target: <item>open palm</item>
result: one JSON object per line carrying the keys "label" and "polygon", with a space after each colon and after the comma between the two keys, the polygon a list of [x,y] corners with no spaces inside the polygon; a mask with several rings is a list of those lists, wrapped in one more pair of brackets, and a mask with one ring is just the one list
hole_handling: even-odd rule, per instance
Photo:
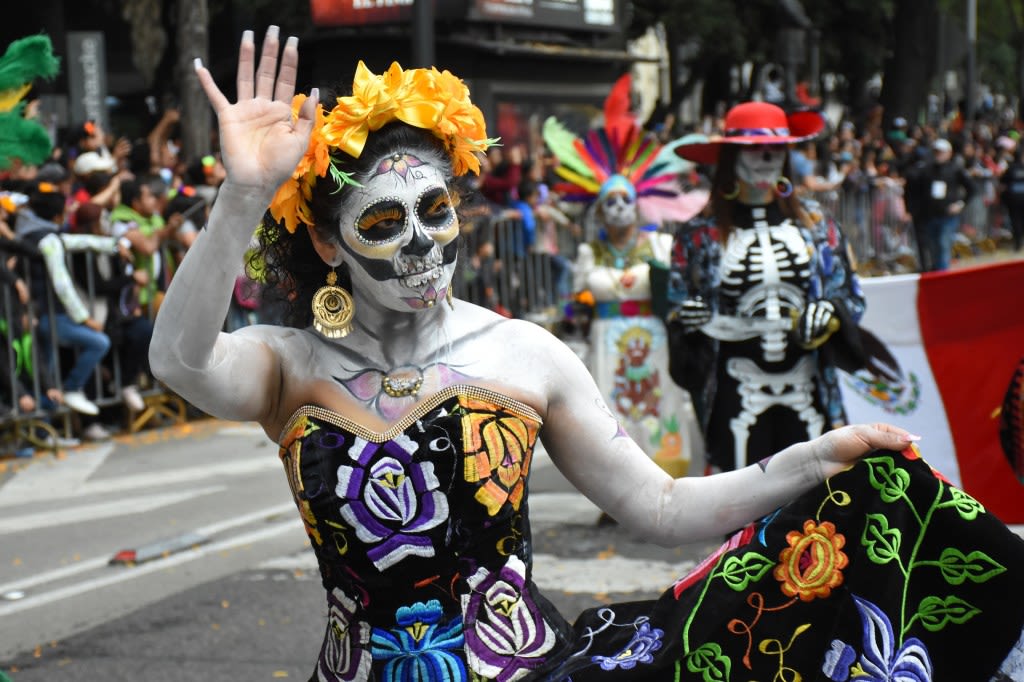
{"label": "open palm", "polygon": [[289,37],[282,53],[278,70],[279,39],[277,26],[270,26],[265,37],[258,67],[254,72],[255,47],[251,31],[245,31],[240,47],[237,80],[237,103],[231,104],[215,83],[209,71],[197,62],[197,76],[219,120],[221,152],[227,175],[233,184],[250,187],[271,193],[290,176],[307,148],[315,111],[316,91],[303,105],[296,120],[292,118],[291,103],[295,90],[296,70],[298,61],[297,40]]}

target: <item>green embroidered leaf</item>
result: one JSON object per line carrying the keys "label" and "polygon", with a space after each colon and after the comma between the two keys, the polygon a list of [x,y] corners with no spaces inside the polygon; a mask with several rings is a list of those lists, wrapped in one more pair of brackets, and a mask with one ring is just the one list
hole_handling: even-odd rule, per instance
{"label": "green embroidered leaf", "polygon": [[861,540],[867,551],[869,558],[877,564],[885,564],[891,561],[899,559],[899,552],[902,537],[900,529],[890,529],[886,517],[881,514],[867,514],[867,520]]}
{"label": "green embroidered leaf", "polygon": [[908,472],[902,469],[897,469],[891,457],[873,458],[866,460],[869,467],[869,478],[872,486],[879,491],[883,501],[890,503],[899,499],[909,487],[910,477]]}
{"label": "green embroidered leaf", "polygon": [[962,624],[980,612],[980,610],[961,599],[955,596],[949,596],[944,599],[932,595],[923,599],[916,614],[921,620],[923,627],[932,632],[940,631],[949,623]]}
{"label": "green embroidered leaf", "polygon": [[687,668],[692,673],[702,673],[702,682],[722,682],[730,679],[731,667],[731,662],[729,658],[723,655],[721,648],[718,644],[711,642],[702,645],[687,656]]}
{"label": "green embroidered leaf", "polygon": [[1006,570],[1002,565],[996,562],[983,552],[979,551],[974,551],[965,556],[962,552],[954,548],[946,548],[942,553],[938,563],[944,578],[950,585],[960,585],[968,579],[976,583],[983,583]]}
{"label": "green embroidered leaf", "polygon": [[736,591],[743,591],[749,583],[758,581],[774,566],[774,562],[755,552],[748,552],[741,557],[731,556],[726,559],[721,570],[721,575],[730,588]]}
{"label": "green embroidered leaf", "polygon": [[964,491],[955,488],[951,488],[952,500],[941,504],[940,507],[947,507],[951,506],[955,507],[959,514],[964,520],[969,521],[974,520],[979,513],[984,513],[984,506]]}

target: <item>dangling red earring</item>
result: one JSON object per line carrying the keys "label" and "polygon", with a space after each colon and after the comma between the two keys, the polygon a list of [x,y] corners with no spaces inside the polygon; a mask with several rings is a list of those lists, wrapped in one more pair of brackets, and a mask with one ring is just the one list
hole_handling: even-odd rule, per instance
{"label": "dangling red earring", "polygon": [[792,195],[794,190],[792,182],[784,176],[780,176],[775,185],[775,191],[780,198],[787,198]]}

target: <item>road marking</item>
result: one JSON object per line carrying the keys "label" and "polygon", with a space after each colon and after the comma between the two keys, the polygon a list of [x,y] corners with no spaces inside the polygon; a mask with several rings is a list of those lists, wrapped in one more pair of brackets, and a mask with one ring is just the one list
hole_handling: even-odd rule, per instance
{"label": "road marking", "polygon": [[269,519],[290,512],[292,516],[299,516],[294,502],[288,502],[238,516],[194,529],[194,533],[209,537],[235,527]]}
{"label": "road marking", "polygon": [[68,566],[42,573],[38,573],[31,576],[4,584],[0,584],[0,595],[17,590],[23,590],[37,585],[55,581],[81,573],[95,570],[109,564],[109,556],[104,556],[77,562]]}
{"label": "road marking", "polygon": [[[0,585],[0,595],[17,590],[23,590],[108,566],[110,561],[109,554],[81,561],[64,567],[41,573],[36,573],[30,576]],[[247,525],[255,522],[267,520],[289,511],[294,513],[295,507],[293,503],[286,503],[232,518],[196,529],[194,533],[210,537],[239,526]]]}
{"label": "road marking", "polygon": [[105,443],[99,446],[76,451],[64,459],[35,459],[21,470],[0,488],[0,507],[11,506],[44,499],[63,498],[69,492],[81,488],[113,451],[116,446],[112,443]]}
{"label": "road marking", "polygon": [[70,524],[148,512],[152,510],[186,501],[201,496],[226,490],[226,486],[211,486],[182,492],[142,496],[133,498],[120,498],[114,501],[66,507],[17,516],[6,515],[0,518],[0,535],[15,533],[61,525]]}
{"label": "road marking", "polygon": [[205,557],[219,552],[248,544],[264,541],[282,533],[301,531],[302,527],[301,520],[297,517],[292,520],[275,524],[271,526],[183,552],[139,566],[118,569],[112,574],[85,581],[28,597],[9,604],[0,604],[0,618],[24,611],[40,607],[94,590],[110,586]]}
{"label": "road marking", "polygon": [[[126,476],[96,481],[81,482],[70,476],[51,484],[51,476],[56,472],[47,468],[45,476],[29,476],[32,480],[21,483],[20,478],[34,468],[29,467],[15,476],[0,492],[0,507],[52,499],[64,499],[89,495],[118,493],[127,490],[134,491],[149,487],[159,487],[202,480],[208,481],[223,477],[249,475],[272,469],[282,469],[278,457],[249,457],[234,461],[200,465],[184,468]],[[16,489],[7,495],[8,489],[16,483],[20,483]]]}

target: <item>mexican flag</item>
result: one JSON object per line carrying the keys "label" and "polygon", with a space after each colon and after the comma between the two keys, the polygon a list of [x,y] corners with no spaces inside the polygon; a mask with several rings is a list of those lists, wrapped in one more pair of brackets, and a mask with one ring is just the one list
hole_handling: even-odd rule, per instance
{"label": "mexican flag", "polygon": [[926,461],[1006,523],[1024,524],[1024,435],[1022,431],[1022,389],[1024,367],[1024,260],[943,272],[861,279],[868,305],[860,326],[866,331],[866,348],[873,357],[873,370],[842,374],[840,382],[850,422],[889,422],[922,436],[919,446]]}

